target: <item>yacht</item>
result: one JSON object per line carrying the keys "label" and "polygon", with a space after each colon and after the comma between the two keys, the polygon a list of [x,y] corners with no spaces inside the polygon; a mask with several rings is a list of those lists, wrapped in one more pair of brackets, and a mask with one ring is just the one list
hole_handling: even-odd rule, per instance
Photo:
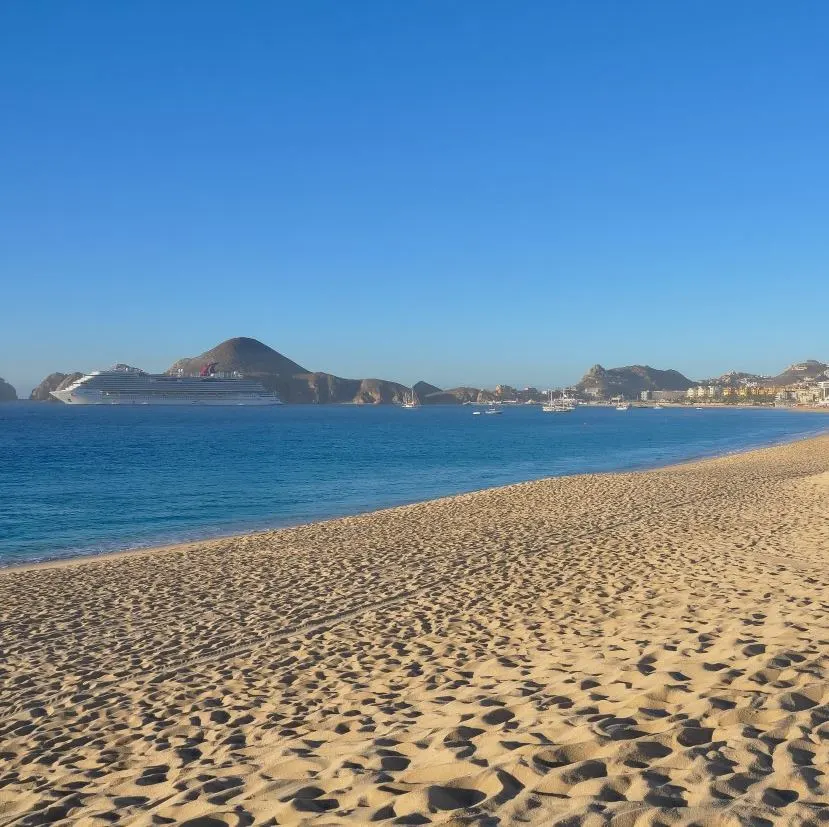
{"label": "yacht", "polygon": [[553,396],[553,391],[549,390],[549,402],[541,407],[543,412],[562,413],[568,413],[575,410],[575,404],[573,400],[563,395],[559,399],[554,401]]}
{"label": "yacht", "polygon": [[182,374],[150,374],[138,368],[123,364],[118,364],[109,369],[86,374],[62,390],[52,391],[51,395],[63,403],[77,405],[238,405],[245,406],[282,404],[277,394],[267,390],[257,381],[246,378],[237,372],[223,373],[216,372],[216,362],[203,367],[199,376],[186,376]]}
{"label": "yacht", "polygon": [[624,402],[622,402],[616,406],[616,410],[619,411],[628,411],[631,407],[630,403]]}
{"label": "yacht", "polygon": [[400,407],[411,409],[419,407],[419,403],[416,396],[413,387],[410,392],[406,396]]}

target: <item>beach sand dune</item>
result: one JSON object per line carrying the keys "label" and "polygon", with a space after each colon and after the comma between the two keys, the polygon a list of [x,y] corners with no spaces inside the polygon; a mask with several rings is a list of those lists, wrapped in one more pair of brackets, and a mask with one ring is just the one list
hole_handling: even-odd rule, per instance
{"label": "beach sand dune", "polygon": [[573,477],[530,483],[291,529],[107,558],[3,572],[0,579],[0,825],[184,824],[202,827],[298,824],[752,825],[829,823],[829,437],[645,473]]}

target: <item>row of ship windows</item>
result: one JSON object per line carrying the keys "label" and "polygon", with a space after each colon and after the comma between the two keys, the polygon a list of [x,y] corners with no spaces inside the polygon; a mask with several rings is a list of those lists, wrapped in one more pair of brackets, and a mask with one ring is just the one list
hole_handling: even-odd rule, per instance
{"label": "row of ship windows", "polygon": [[[104,391],[102,395],[109,396],[114,396],[130,398],[155,397],[179,399],[186,395],[180,393],[172,394],[162,392],[132,393],[123,393],[115,391]],[[238,392],[231,394],[216,392],[200,392],[197,394],[192,394],[202,397],[206,396],[226,398],[232,396],[257,397],[265,394],[261,392]]]}

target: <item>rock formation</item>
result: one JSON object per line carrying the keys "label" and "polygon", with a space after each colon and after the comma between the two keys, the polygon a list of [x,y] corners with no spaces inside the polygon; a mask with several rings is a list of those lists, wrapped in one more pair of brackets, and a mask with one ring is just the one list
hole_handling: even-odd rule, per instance
{"label": "rock formation", "polygon": [[225,372],[238,371],[246,376],[258,379],[267,389],[276,391],[284,403],[324,404],[330,403],[379,404],[402,403],[409,389],[398,383],[380,379],[347,379],[323,372],[312,372],[255,339],[240,337],[225,341],[200,356],[178,360],[166,371],[171,374],[181,371],[189,375],[197,374],[207,365],[214,363],[216,371]]}
{"label": "rock formation", "polygon": [[791,365],[779,375],[767,381],[767,384],[778,386],[790,385],[807,380],[812,380],[823,378],[829,367],[826,363],[811,359],[803,362],[795,363]]}
{"label": "rock formation", "polygon": [[14,387],[0,378],[0,402],[16,401],[18,397]]}
{"label": "rock formation", "polygon": [[447,389],[444,393],[452,396],[458,403],[473,402],[477,402],[480,393],[481,393],[480,389],[472,387],[457,387],[455,388]]}
{"label": "rock formation", "polygon": [[606,369],[597,364],[592,367],[575,387],[578,392],[585,395],[604,399],[620,395],[629,399],[637,397],[642,391],[667,390],[686,390],[695,384],[676,370],[661,370],[646,366],[636,365]]}
{"label": "rock formation", "polygon": [[227,340],[196,357],[180,359],[169,368],[167,373],[175,373],[180,370],[187,374],[197,375],[203,367],[211,363],[215,363],[217,371],[238,371],[248,376],[270,375],[287,376],[298,374],[308,374],[309,371],[256,339],[244,337],[238,337]]}

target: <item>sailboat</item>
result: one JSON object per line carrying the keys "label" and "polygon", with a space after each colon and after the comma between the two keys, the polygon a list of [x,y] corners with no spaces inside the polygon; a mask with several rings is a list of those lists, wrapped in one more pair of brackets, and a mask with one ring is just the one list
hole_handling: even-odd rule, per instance
{"label": "sailboat", "polygon": [[562,395],[560,399],[556,401],[553,400],[553,391],[549,390],[549,402],[541,407],[543,412],[562,413],[572,412],[575,408],[575,406],[572,400]]}
{"label": "sailboat", "polygon": [[401,406],[404,408],[411,409],[419,407],[419,403],[416,395],[413,388],[412,388],[410,393],[407,394]]}

